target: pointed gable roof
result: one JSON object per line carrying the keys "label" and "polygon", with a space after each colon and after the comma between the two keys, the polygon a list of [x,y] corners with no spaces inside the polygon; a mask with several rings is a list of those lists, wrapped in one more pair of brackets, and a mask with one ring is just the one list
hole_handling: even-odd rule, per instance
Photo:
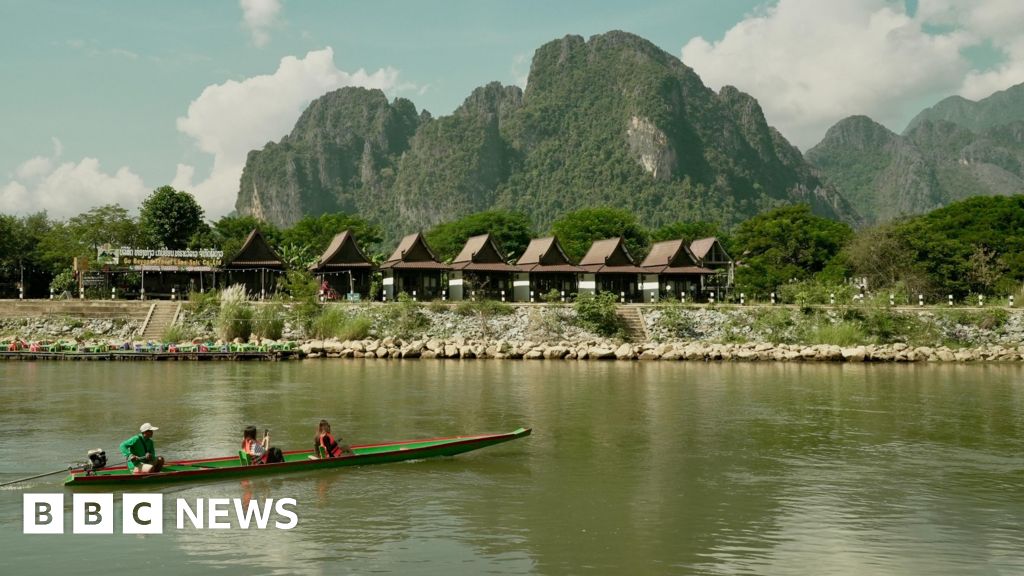
{"label": "pointed gable roof", "polygon": [[697,260],[702,264],[714,262],[715,263],[729,263],[731,259],[722,246],[719,240],[715,237],[708,237],[692,241],[689,248]]}
{"label": "pointed gable roof", "polygon": [[715,272],[699,266],[696,259],[684,241],[680,239],[660,242],[653,245],[650,252],[641,265],[647,272],[669,274],[711,274]]}
{"label": "pointed gable roof", "polygon": [[532,239],[527,247],[516,263],[517,270],[523,272],[568,272],[573,273],[581,271],[578,267],[572,264],[555,236],[536,239]]}
{"label": "pointed gable roof", "polygon": [[255,228],[250,232],[236,256],[227,264],[226,268],[276,268],[280,269],[285,267],[284,262],[276,252],[267,242],[259,229]]}
{"label": "pointed gable roof", "polygon": [[506,263],[503,254],[489,233],[468,238],[463,248],[453,261],[452,268],[456,270],[469,270],[499,272],[510,272],[515,269]]}
{"label": "pointed gable roof", "polygon": [[427,269],[446,270],[447,266],[439,262],[435,254],[426,242],[420,232],[405,236],[385,263],[381,264],[381,269],[391,268],[410,269]]}
{"label": "pointed gable roof", "polygon": [[355,268],[372,268],[373,264],[360,249],[351,230],[346,230],[334,236],[331,242],[316,263],[312,264],[309,268],[310,271],[319,271]]}
{"label": "pointed gable roof", "polygon": [[591,247],[580,262],[580,267],[589,272],[602,273],[638,273],[644,271],[638,268],[626,249],[622,236],[614,238],[594,241]]}

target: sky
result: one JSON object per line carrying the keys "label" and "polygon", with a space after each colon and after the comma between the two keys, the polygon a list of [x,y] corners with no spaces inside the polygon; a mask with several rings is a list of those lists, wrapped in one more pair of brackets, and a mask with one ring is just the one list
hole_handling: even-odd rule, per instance
{"label": "sky", "polygon": [[833,123],[853,114],[866,114],[899,133],[918,111],[954,93],[975,100],[1024,81],[1024,3],[1019,0],[711,0],[416,1],[266,0],[91,1],[0,0],[0,213],[24,215],[45,209],[51,217],[66,218],[100,205],[117,203],[134,212],[151,190],[167,184],[193,193],[211,220],[232,212],[247,153],[287,134],[310,101],[331,90],[352,85],[379,88],[390,97],[404,97],[436,116],[449,114],[477,87],[493,81],[526,87],[532,53],[543,43],[571,34],[585,36],[621,29],[644,37],[692,67],[713,90],[731,84],[759,99],[768,122],[804,151],[818,142]]}

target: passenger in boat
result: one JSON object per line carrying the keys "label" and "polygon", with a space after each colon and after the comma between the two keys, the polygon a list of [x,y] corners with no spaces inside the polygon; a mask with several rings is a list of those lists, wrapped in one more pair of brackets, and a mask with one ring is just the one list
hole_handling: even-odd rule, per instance
{"label": "passenger in boat", "polygon": [[164,464],[164,458],[156,456],[154,440],[152,440],[153,434],[158,428],[147,422],[141,425],[138,434],[126,440],[120,444],[120,450],[127,460],[127,463],[133,474],[146,474],[160,472]]}
{"label": "passenger in boat", "polygon": [[250,458],[251,464],[262,464],[267,463],[268,449],[270,442],[269,433],[265,434],[262,442],[256,440],[257,428],[254,426],[249,426],[243,431],[242,449]]}
{"label": "passenger in boat", "polygon": [[339,435],[338,442],[331,434],[331,427],[327,420],[323,419],[318,426],[318,431],[314,441],[314,453],[319,455],[321,446],[323,447],[328,458],[333,458],[340,457],[344,455],[355,455],[351,449]]}

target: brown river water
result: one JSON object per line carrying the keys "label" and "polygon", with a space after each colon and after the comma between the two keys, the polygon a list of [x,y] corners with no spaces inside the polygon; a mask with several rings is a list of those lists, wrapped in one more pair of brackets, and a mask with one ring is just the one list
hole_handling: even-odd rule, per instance
{"label": "brown river water", "polygon": [[[89,492],[113,492],[117,516],[113,535],[72,534],[72,490],[63,488],[61,474],[0,488],[0,549],[4,574],[107,574],[114,571],[153,574],[808,574],[1024,574],[1024,365],[871,365],[748,363],[307,360],[275,363],[0,362],[0,482],[58,469],[100,446],[115,460],[118,445],[147,420],[157,426],[156,451],[171,460],[234,454],[246,424],[270,429],[275,443],[285,449],[308,448],[320,417],[354,444],[533,428],[533,436],[452,458],[127,490],[163,496],[164,534],[122,534],[119,486]],[[294,498],[295,528],[241,529],[231,513],[229,529],[175,527],[177,500]],[[64,535],[22,534],[25,494],[64,495]]]}

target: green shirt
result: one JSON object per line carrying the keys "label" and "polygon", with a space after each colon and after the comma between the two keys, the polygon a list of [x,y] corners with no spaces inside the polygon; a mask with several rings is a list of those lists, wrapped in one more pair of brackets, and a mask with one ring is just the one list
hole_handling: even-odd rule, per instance
{"label": "green shirt", "polygon": [[152,458],[156,458],[155,446],[152,439],[147,439],[142,432],[120,443],[120,450],[126,459],[130,459],[132,455],[138,456],[140,461],[133,463],[129,460],[127,464],[130,469],[141,466],[143,463],[141,459],[145,457],[146,453],[150,454]]}

